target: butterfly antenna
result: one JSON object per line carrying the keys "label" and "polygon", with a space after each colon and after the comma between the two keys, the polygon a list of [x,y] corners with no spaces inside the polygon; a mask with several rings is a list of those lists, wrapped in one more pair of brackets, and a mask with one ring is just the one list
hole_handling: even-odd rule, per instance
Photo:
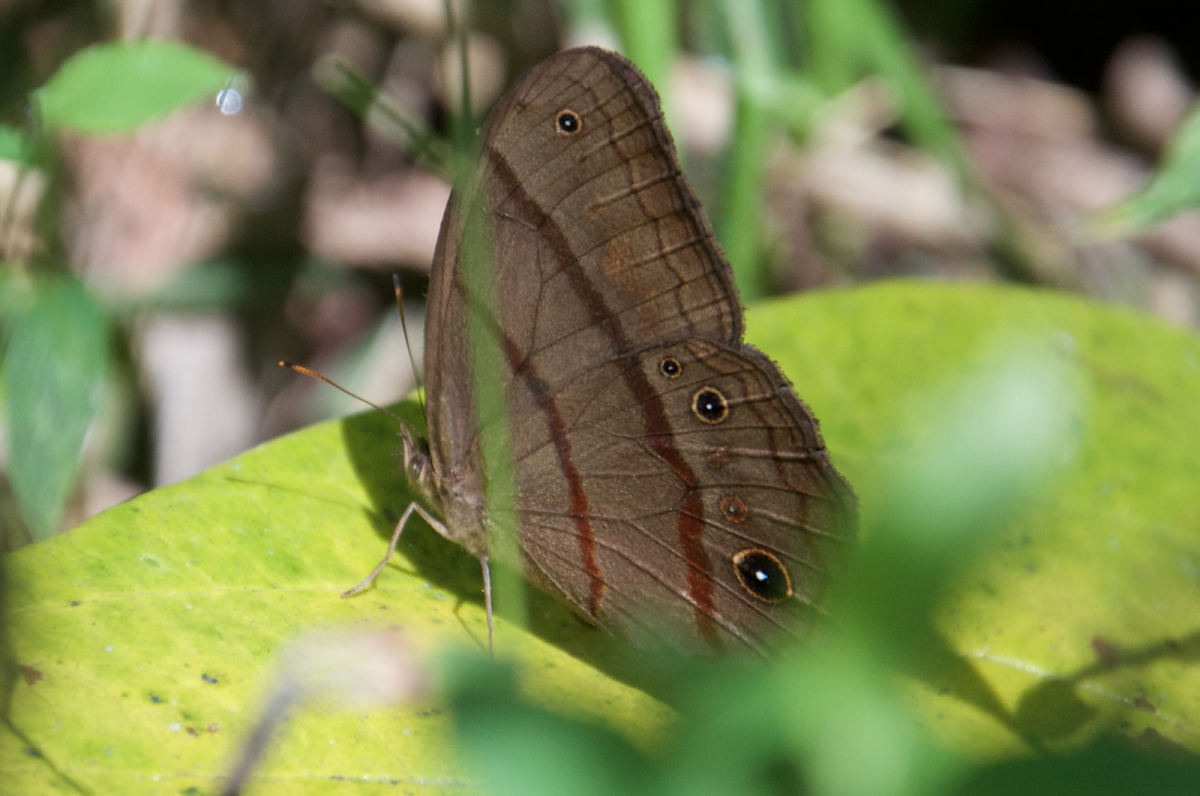
{"label": "butterfly antenna", "polygon": [[362,402],[388,415],[402,424],[408,422],[389,410],[374,403],[350,391],[318,372],[301,365],[279,360],[279,365],[299,373],[319,380],[337,389],[345,394]]}
{"label": "butterfly antenna", "polygon": [[423,416],[426,412],[423,398],[423,391],[419,390],[422,385],[412,350],[410,337],[407,331],[406,318],[402,301],[403,294],[399,274],[393,274],[393,283],[395,296],[405,342],[418,392],[418,400]]}

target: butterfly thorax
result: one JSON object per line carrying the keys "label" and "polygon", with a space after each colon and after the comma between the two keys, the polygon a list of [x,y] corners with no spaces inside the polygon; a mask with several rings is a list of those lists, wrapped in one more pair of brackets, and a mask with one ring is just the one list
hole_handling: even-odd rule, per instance
{"label": "butterfly thorax", "polygon": [[445,537],[463,547],[474,556],[481,557],[488,554],[486,508],[477,501],[472,501],[469,495],[479,493],[466,488],[461,474],[438,472],[438,462],[430,451],[429,442],[405,424],[402,428],[402,439],[404,472],[410,483],[417,488],[425,504],[444,519],[445,527],[437,530]]}

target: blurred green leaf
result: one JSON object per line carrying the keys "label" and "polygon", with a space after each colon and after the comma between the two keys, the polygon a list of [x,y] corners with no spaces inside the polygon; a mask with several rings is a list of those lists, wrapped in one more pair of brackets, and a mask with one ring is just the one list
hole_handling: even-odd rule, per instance
{"label": "blurred green leaf", "polygon": [[1011,796],[1018,793],[1027,796],[1126,796],[1133,793],[1142,796],[1184,796],[1195,793],[1200,777],[1200,767],[1194,759],[1164,756],[1164,749],[1145,749],[1140,751],[1131,745],[1109,742],[1101,743],[1081,754],[1067,759],[1037,759],[1006,762],[980,770],[951,792],[965,796]]}
{"label": "blurred green leaf", "polygon": [[[34,292],[31,278],[26,270],[4,262],[0,260],[0,342],[8,329],[9,317],[28,307],[32,303]],[[2,357],[2,349],[0,349],[0,357]]]}
{"label": "blurred green leaf", "polygon": [[1161,165],[1146,187],[1117,205],[1096,215],[1093,222],[1100,235],[1119,236],[1135,234],[1186,210],[1200,206],[1200,104],[1196,104],[1180,126],[1166,150]]}
{"label": "blurred green leaf", "polygon": [[0,124],[0,159],[9,160],[26,165],[32,165],[34,154],[33,146],[20,131],[7,125]]}
{"label": "blurred green leaf", "polygon": [[485,782],[490,793],[515,796],[630,796],[663,793],[649,758],[612,730],[596,725],[571,720],[531,705],[519,692],[511,671],[476,656],[451,663],[455,673],[448,689],[458,731],[456,735],[481,782]]}
{"label": "blurred green leaf", "polygon": [[67,127],[86,133],[111,133],[131,130],[148,121],[206,97],[214,101],[219,91],[238,74],[234,68],[204,52],[177,42],[153,40],[99,44],[85,48],[68,59],[34,96],[43,121],[51,127]]}
{"label": "blurred green leaf", "polygon": [[20,513],[35,539],[44,539],[57,532],[80,465],[80,456],[85,434],[97,410],[109,356],[105,320],[79,282],[61,280],[39,286],[31,306],[15,317],[3,362],[4,379],[7,389],[9,476]]}

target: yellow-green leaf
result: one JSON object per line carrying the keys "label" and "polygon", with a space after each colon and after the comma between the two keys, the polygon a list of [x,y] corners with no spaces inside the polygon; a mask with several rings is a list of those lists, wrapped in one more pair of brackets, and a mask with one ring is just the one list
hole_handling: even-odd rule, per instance
{"label": "yellow-green leaf", "polygon": [[[13,792],[33,794],[60,788],[67,777],[96,793],[211,793],[244,742],[271,685],[272,657],[284,642],[314,627],[337,623],[399,626],[422,649],[448,644],[487,646],[478,562],[418,522],[408,527],[397,558],[371,591],[349,600],[338,596],[368,573],[382,555],[394,524],[410,496],[397,472],[397,424],[377,412],[314,427],[262,446],[186,481],[118,506],[60,537],[20,551],[7,560],[9,626],[23,678],[17,682],[11,713],[22,739],[0,728],[0,775]],[[410,709],[299,711],[268,756],[257,793],[327,793],[332,779],[354,780],[357,793],[394,793],[397,784],[431,793],[459,790],[468,777],[448,743],[450,717],[435,705]],[[523,633],[498,617],[496,645],[499,657],[520,659],[530,698],[566,713],[608,722],[642,745],[655,741],[672,719],[666,707],[604,673],[622,666],[622,646],[543,596],[530,602],[533,633]]]}
{"label": "yellow-green leaf", "polygon": [[1078,414],[1079,447],[1063,460],[1059,475],[960,579],[937,619],[946,647],[938,676],[912,683],[911,701],[934,734],[956,749],[989,757],[1018,751],[1071,749],[1107,730],[1200,750],[1200,408],[1200,338],[1128,310],[1097,305],[1058,293],[1000,287],[895,283],[774,304],[751,314],[749,336],[780,361],[799,393],[815,410],[836,463],[858,490],[865,509],[872,500],[871,476],[926,439],[943,420],[928,396],[983,365],[1003,341],[1043,341],[1080,372],[1087,400]]}
{"label": "yellow-green leaf", "polygon": [[[1081,373],[1088,400],[1079,410],[1079,443],[1026,512],[962,576],[937,617],[944,666],[903,690],[920,720],[938,739],[964,752],[992,757],[1033,749],[1070,749],[1105,729],[1200,749],[1200,668],[1196,665],[1200,620],[1200,429],[1194,402],[1200,391],[1200,339],[1137,314],[1051,293],[996,287],[898,283],[796,298],[758,308],[749,315],[750,339],[779,361],[819,418],[835,462],[857,488],[865,508],[876,498],[873,477],[908,446],[929,438],[942,422],[926,397],[986,362],[1000,340],[1015,337],[1045,340]],[[15,684],[10,714],[20,739],[0,728],[0,774],[16,793],[63,790],[65,776],[97,793],[209,793],[245,736],[268,687],[272,655],[284,641],[312,627],[338,622],[399,624],[421,648],[450,643],[482,646],[485,636],[476,562],[417,522],[406,533],[399,556],[372,591],[349,601],[336,596],[372,567],[409,495],[396,473],[396,436],[393,422],[374,412],[287,436],[186,481],[115,508],[65,535],[22,550],[7,558],[9,634],[23,675]],[[267,755],[256,793],[455,791],[471,777],[449,745],[448,717],[435,705],[416,709],[299,711]],[[671,713],[636,689],[620,646],[544,597],[531,602],[531,634],[498,620],[497,650],[519,661],[524,692],[537,703],[608,724],[645,749],[671,727]]]}

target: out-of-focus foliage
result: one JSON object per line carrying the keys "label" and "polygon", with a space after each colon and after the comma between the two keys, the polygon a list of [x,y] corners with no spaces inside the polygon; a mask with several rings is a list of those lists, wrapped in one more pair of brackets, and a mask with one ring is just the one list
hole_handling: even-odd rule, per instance
{"label": "out-of-focus foliage", "polygon": [[[109,368],[110,351],[108,322],[80,281],[56,275],[31,279],[0,262],[1,280],[8,283],[0,308],[1,330],[8,339],[2,350],[3,377],[8,387],[5,398],[9,478],[15,503],[30,534],[36,542],[57,533],[78,473],[85,434],[97,413]],[[202,97],[213,98],[236,74],[235,70],[203,52],[175,42],[143,41],[96,45],[79,52],[63,64],[33,98],[44,124],[89,133],[128,131]],[[0,157],[27,166],[35,165],[34,147],[26,136],[11,127],[0,126]],[[13,224],[13,211],[6,206],[0,220],[5,226]],[[36,178],[36,171],[16,175],[17,180]],[[16,190],[8,202],[16,205],[19,194]]]}
{"label": "out-of-focus foliage", "polygon": [[72,56],[34,96],[42,121],[53,127],[68,127],[84,133],[108,133],[131,130],[154,118],[163,116],[183,105],[205,99],[211,101],[236,76],[236,70],[203,52],[176,42],[145,40],[141,41],[94,45]]}
{"label": "out-of-focus foliage", "polygon": [[6,125],[0,125],[0,159],[8,160],[28,165],[32,162],[33,155],[32,148],[27,138],[18,130]]}
{"label": "out-of-focus foliage", "polygon": [[1184,211],[1200,207],[1200,105],[1196,105],[1175,134],[1157,171],[1143,190],[1112,208],[1098,215],[1096,219],[1100,233],[1111,235],[1127,235],[1141,232]]}
{"label": "out-of-focus foliage", "polygon": [[40,285],[26,307],[11,318],[2,376],[5,384],[11,485],[26,524],[38,541],[58,532],[64,505],[75,482],[84,437],[97,411],[107,369],[108,349],[106,321],[82,286],[73,280],[58,280]]}

